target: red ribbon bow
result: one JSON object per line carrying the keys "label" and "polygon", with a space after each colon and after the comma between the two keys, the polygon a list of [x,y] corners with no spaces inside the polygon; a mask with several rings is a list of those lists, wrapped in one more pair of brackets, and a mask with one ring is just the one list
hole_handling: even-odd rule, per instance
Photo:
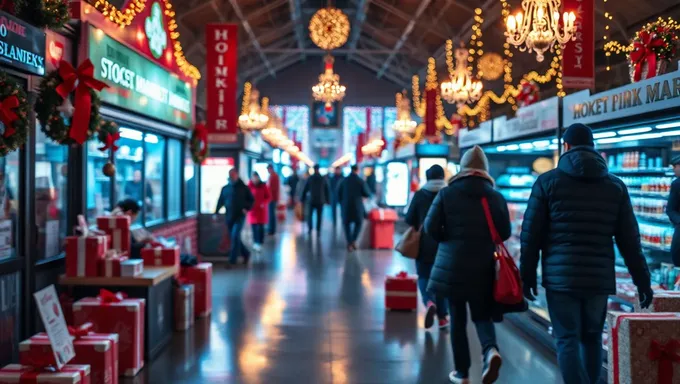
{"label": "red ribbon bow", "polygon": [[31,370],[28,372],[54,372],[59,371],[54,364],[54,357],[49,354],[41,355],[43,354],[26,354],[25,361],[27,366],[31,367]]}
{"label": "red ribbon bow", "polygon": [[107,133],[105,141],[104,146],[97,148],[101,151],[104,152],[111,148],[114,153],[120,148],[116,145],[116,141],[120,138],[120,134],[121,133],[117,132],[115,134]]}
{"label": "red ribbon bow", "polygon": [[93,326],[93,323],[89,322],[85,323],[78,327],[74,327],[70,326],[67,327],[70,335],[75,337],[75,339],[80,339],[81,337],[89,335],[92,330]]}
{"label": "red ribbon bow", "polygon": [[202,157],[206,155],[208,148],[208,135],[207,130],[204,123],[197,123],[194,129],[196,137],[201,143],[202,145],[201,151],[199,152],[199,156]]}
{"label": "red ribbon bow", "polygon": [[191,281],[185,277],[176,277],[176,281],[179,286],[181,286],[191,284]]}
{"label": "red ribbon bow", "polygon": [[635,42],[634,41],[633,50],[630,54],[631,62],[635,64],[634,77],[634,81],[638,81],[641,80],[642,68],[642,64],[646,62],[648,66],[647,79],[656,76],[657,56],[653,49],[663,46],[664,42],[662,39],[655,34],[651,34],[647,31],[641,31],[639,35],[640,40]]}
{"label": "red ribbon bow", "polygon": [[673,384],[673,375],[674,371],[673,367],[673,363],[680,362],[680,356],[677,351],[680,347],[680,342],[677,340],[671,340],[664,344],[661,343],[655,340],[652,340],[649,352],[649,358],[653,361],[658,361],[658,371],[657,384]]}
{"label": "red ribbon bow", "polygon": [[124,300],[127,296],[125,293],[121,292],[114,293],[105,289],[100,289],[99,295],[98,298],[101,302],[107,304],[114,303],[118,303]]}
{"label": "red ribbon bow", "polygon": [[18,116],[12,109],[19,107],[19,101],[17,96],[9,96],[3,100],[0,104],[0,120],[4,124],[5,128],[4,135],[2,135],[6,138],[12,136],[16,131],[12,123],[18,119]]}
{"label": "red ribbon bow", "polygon": [[395,276],[400,279],[404,279],[408,277],[408,273],[406,271],[402,271],[400,272]]}
{"label": "red ribbon bow", "polygon": [[58,70],[63,82],[57,86],[56,92],[65,100],[71,92],[75,90],[74,114],[70,131],[70,137],[79,144],[85,143],[90,122],[90,115],[92,103],[92,99],[90,89],[100,91],[108,86],[105,83],[98,80],[94,79],[94,66],[90,60],[86,59],[76,69],[69,63],[63,60],[61,62]]}

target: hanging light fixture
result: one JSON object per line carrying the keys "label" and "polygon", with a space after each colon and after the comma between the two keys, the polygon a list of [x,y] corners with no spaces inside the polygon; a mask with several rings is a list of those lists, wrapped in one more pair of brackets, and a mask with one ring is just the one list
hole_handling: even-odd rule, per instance
{"label": "hanging light fixture", "polygon": [[410,101],[407,96],[405,90],[401,93],[397,93],[396,98],[397,118],[393,124],[392,128],[396,132],[400,134],[413,134],[417,126],[417,122],[412,119],[411,114],[411,110]]}
{"label": "hanging light fixture", "polygon": [[345,95],[346,87],[340,84],[340,77],[333,72],[333,67],[334,59],[329,53],[325,58],[325,71],[319,77],[319,83],[312,87],[313,96],[315,100],[325,102],[325,106],[328,111],[332,108],[332,103],[342,100]]}
{"label": "hanging light fixture", "polygon": [[457,104],[459,107],[465,104],[472,103],[480,99],[482,95],[483,86],[481,81],[474,79],[467,67],[469,52],[462,46],[455,50],[456,65],[453,68],[453,62],[452,41],[447,39],[446,48],[447,63],[450,78],[441,84],[440,88],[442,98],[450,104]]}
{"label": "hanging light fixture", "polygon": [[522,51],[535,52],[537,61],[542,63],[545,51],[552,51],[556,42],[563,47],[568,41],[573,39],[576,29],[574,12],[563,12],[562,17],[562,26],[560,26],[559,10],[561,5],[561,0],[523,0],[522,5],[526,18],[521,11],[514,15],[509,15],[506,21],[507,30],[505,34],[507,38],[507,42],[516,46]]}
{"label": "hanging light fixture", "polygon": [[269,118],[267,114],[260,112],[268,110],[268,98],[262,98],[262,106],[260,106],[259,99],[259,91],[253,87],[250,82],[246,82],[244,85],[242,112],[238,120],[239,127],[244,131],[258,131],[264,129],[267,125]]}
{"label": "hanging light fixture", "polygon": [[323,50],[328,51],[341,47],[347,42],[350,31],[350,22],[348,17],[339,9],[332,6],[329,2],[326,8],[322,8],[315,13],[310,20],[309,27],[310,37],[313,43]]}

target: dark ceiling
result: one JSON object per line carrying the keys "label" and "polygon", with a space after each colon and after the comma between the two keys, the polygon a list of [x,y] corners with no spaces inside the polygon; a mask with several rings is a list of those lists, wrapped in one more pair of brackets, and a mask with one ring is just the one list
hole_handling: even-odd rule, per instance
{"label": "dark ceiling", "polygon": [[[379,77],[408,88],[413,74],[425,75],[428,56],[435,56],[441,78],[446,70],[444,45],[447,39],[468,43],[473,23],[474,8],[478,7],[483,9],[484,51],[502,54],[504,39],[500,0],[344,0],[329,2],[347,14],[352,24],[349,41],[332,54],[371,70]],[[325,53],[314,45],[308,36],[308,23],[315,11],[329,3],[325,0],[183,0],[174,2],[183,45],[189,60],[205,74],[204,26],[208,23],[231,22],[239,24],[239,85],[247,80],[257,83],[310,56],[319,56]],[[623,57],[606,57],[601,50],[605,42],[605,11],[613,16],[608,38],[623,42],[628,40],[643,24],[660,16],[680,17],[680,0],[626,0],[610,1],[596,0],[596,68],[598,89],[606,89],[627,81],[627,67]],[[513,58],[513,71],[516,78],[531,70],[545,71],[550,59],[539,65],[533,55],[516,51]],[[520,0],[507,0],[514,11],[519,8]],[[501,88],[501,80],[484,85],[488,88]],[[552,87],[545,85],[541,91],[554,94]],[[199,89],[199,104],[203,99],[203,92]]]}

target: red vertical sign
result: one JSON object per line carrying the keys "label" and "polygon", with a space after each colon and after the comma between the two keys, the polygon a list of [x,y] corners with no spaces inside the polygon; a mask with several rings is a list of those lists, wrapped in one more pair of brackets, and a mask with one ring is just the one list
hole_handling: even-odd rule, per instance
{"label": "red vertical sign", "polygon": [[563,50],[562,70],[563,76],[563,85],[565,88],[580,89],[594,89],[595,81],[595,42],[594,37],[595,17],[594,0],[563,0],[563,12],[573,12],[576,16],[575,25],[576,27],[575,40],[569,41]]}
{"label": "red vertical sign", "polygon": [[235,143],[238,139],[237,87],[238,35],[238,24],[206,24],[206,66],[207,70],[206,83],[206,98],[207,114],[206,128],[208,132],[208,140],[212,143]]}

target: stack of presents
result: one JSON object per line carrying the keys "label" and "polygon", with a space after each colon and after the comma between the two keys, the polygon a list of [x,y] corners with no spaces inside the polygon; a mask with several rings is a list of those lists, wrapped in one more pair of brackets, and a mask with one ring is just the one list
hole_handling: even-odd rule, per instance
{"label": "stack of presents", "polygon": [[[11,364],[0,370],[0,383],[44,383],[117,384],[119,376],[133,377],[144,367],[145,346],[144,341],[145,299],[128,297],[123,292],[116,293],[101,289],[98,296],[83,298],[77,301],[63,295],[58,298],[59,308],[67,324],[75,355],[71,360],[58,365],[52,346],[46,334],[40,333],[20,343],[20,355],[19,364]],[[174,304],[175,311],[174,326],[177,331],[185,331],[193,326],[195,318],[208,316],[212,309],[211,296],[212,264],[208,263],[180,267],[179,247],[164,247],[158,244],[151,244],[141,251],[142,260],[129,259],[130,245],[130,219],[124,216],[99,217],[96,224],[101,232],[81,229],[81,234],[66,238],[66,275],[72,277],[87,277],[110,278],[115,286],[114,278],[135,278],[143,274],[144,268],[175,267]]]}

